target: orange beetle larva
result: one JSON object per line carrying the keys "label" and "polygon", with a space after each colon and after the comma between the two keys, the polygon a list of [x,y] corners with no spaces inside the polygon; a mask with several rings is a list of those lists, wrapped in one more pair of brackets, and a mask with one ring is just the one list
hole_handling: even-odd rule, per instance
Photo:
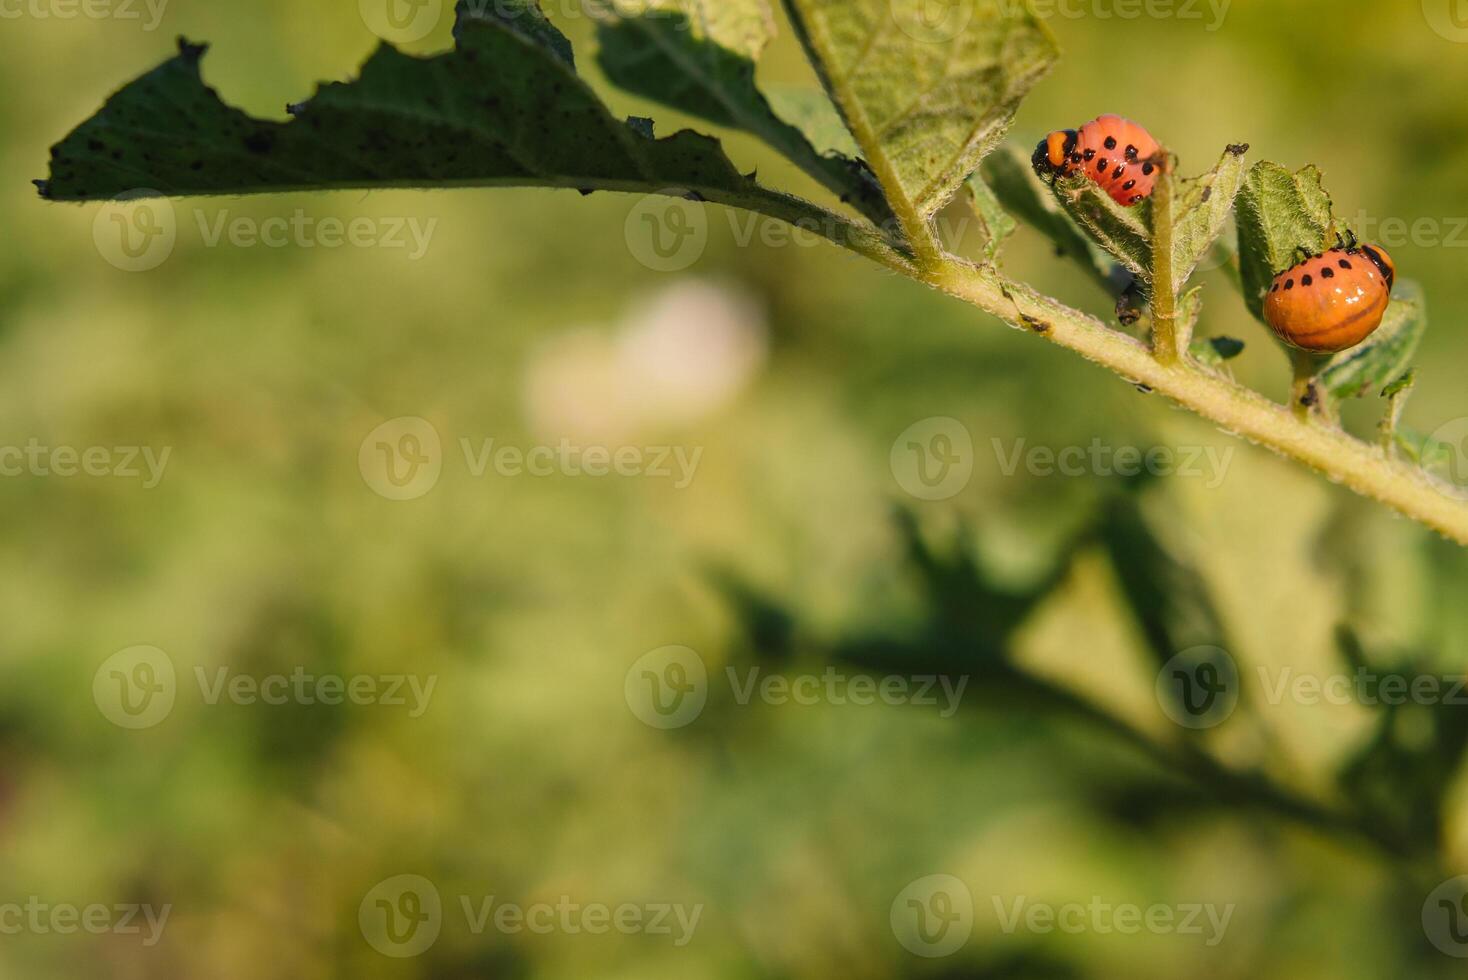
{"label": "orange beetle larva", "polygon": [[1311,255],[1276,277],[1264,302],[1265,318],[1277,335],[1289,345],[1311,352],[1333,353],[1357,346],[1379,327],[1390,301],[1396,268],[1387,252],[1373,245],[1357,245],[1353,238],[1321,254]]}
{"label": "orange beetle larva", "polygon": [[1160,146],[1142,125],[1113,114],[1106,114],[1075,130],[1062,130],[1050,133],[1037,147],[1031,161],[1038,175],[1053,178],[1083,172],[1123,206],[1133,206],[1150,196],[1155,186],[1156,165],[1152,160]]}

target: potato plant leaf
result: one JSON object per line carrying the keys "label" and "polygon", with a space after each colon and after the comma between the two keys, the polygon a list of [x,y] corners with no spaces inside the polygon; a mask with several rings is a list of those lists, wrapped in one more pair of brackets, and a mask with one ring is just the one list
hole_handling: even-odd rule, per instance
{"label": "potato plant leaf", "polygon": [[1129,278],[1125,272],[1114,274],[1115,264],[1107,253],[1094,243],[1057,204],[1053,195],[1034,173],[1027,156],[1012,145],[1005,145],[984,159],[981,171],[984,181],[1006,211],[1045,236],[1053,243],[1058,254],[1077,263],[1108,292],[1114,292],[1123,285],[1116,278]]}
{"label": "potato plant leaf", "polygon": [[993,263],[1004,242],[1017,228],[1017,222],[1003,208],[995,194],[982,177],[976,174],[968,180],[967,186],[974,213],[978,220],[983,241],[981,253],[984,261]]}
{"label": "potato plant leaf", "polygon": [[1181,291],[1221,233],[1231,213],[1245,174],[1244,158],[1249,146],[1241,144],[1229,146],[1213,169],[1199,177],[1182,179],[1175,182],[1173,244],[1174,290]]}
{"label": "potato plant leaf", "polygon": [[1384,389],[1407,374],[1427,325],[1425,302],[1420,287],[1414,282],[1399,281],[1392,301],[1379,328],[1360,345],[1335,355],[1323,366],[1317,377],[1318,382],[1329,394],[1338,399],[1358,397],[1373,389]]}
{"label": "potato plant leaf", "polygon": [[755,65],[775,32],[773,13],[766,0],[602,0],[589,7],[598,21],[599,63],[608,78],[620,87],[721,126],[742,130],[756,135],[878,225],[885,225],[893,218],[875,174],[854,154],[822,153],[799,127],[784,121],[755,83]]}
{"label": "potato plant leaf", "polygon": [[976,0],[950,5],[941,19],[932,20],[929,0],[784,0],[819,76],[889,193],[926,219],[945,206],[1003,137],[1022,98],[1059,56],[1049,29],[1022,4],[1006,0]]}
{"label": "potato plant leaf", "polygon": [[1323,251],[1333,243],[1334,229],[1331,199],[1322,186],[1322,172],[1312,165],[1295,173],[1268,161],[1255,164],[1245,176],[1236,211],[1239,245],[1240,277],[1245,301],[1252,313],[1262,321],[1264,296],[1275,276],[1294,265],[1296,249],[1303,248],[1313,253]]}
{"label": "potato plant leaf", "polygon": [[1057,180],[1054,186],[1055,196],[1063,208],[1090,236],[1103,250],[1111,255],[1124,267],[1145,282],[1150,283],[1153,258],[1150,222],[1150,201],[1131,207],[1124,207],[1113,200],[1109,194],[1082,173]]}
{"label": "potato plant leaf", "polygon": [[[1173,290],[1180,293],[1221,234],[1243,182],[1245,145],[1230,145],[1212,170],[1195,178],[1174,178],[1172,245]],[[1108,253],[1150,286],[1153,280],[1153,255],[1152,232],[1154,216],[1150,200],[1129,208],[1118,203],[1089,177],[1077,174],[1054,183],[1055,196],[1065,211]]]}
{"label": "potato plant leaf", "polygon": [[461,5],[454,51],[418,58],[382,44],[352,81],[323,85],[310,101],[291,107],[293,119],[285,122],[257,119],[227,105],[201,79],[200,62],[206,46],[181,41],[177,55],[114,94],[98,112],[53,147],[49,179],[36,182],[44,198],[71,201],[114,199],[144,189],[170,196],[278,192],[303,189],[486,186],[530,186],[675,194],[754,210],[819,231],[840,244],[875,246],[875,234],[792,196],[768,189],[739,173],[715,139],[690,131],[653,139],[649,120],[618,120],[576,74],[569,59],[570,46],[530,0],[505,0],[478,13]]}
{"label": "potato plant leaf", "polygon": [[1217,368],[1241,354],[1245,348],[1245,342],[1225,335],[1207,338],[1200,338],[1192,342],[1190,350],[1194,359],[1208,367]]}

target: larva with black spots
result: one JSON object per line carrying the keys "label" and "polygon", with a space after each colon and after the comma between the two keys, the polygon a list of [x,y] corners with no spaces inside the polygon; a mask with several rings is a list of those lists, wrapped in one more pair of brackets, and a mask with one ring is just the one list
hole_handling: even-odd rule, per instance
{"label": "larva with black spots", "polygon": [[1037,175],[1050,180],[1083,172],[1121,205],[1131,207],[1151,196],[1155,186],[1157,164],[1153,159],[1160,148],[1156,140],[1139,124],[1114,114],[1107,114],[1085,124],[1078,130],[1060,130],[1050,133],[1037,147],[1032,160]]}

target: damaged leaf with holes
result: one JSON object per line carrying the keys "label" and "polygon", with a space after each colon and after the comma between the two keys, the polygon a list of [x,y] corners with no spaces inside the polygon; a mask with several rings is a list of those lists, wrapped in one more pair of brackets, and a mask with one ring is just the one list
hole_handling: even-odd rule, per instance
{"label": "damaged leaf with holes", "polygon": [[653,137],[649,120],[619,121],[575,72],[567,39],[541,17],[530,18],[501,4],[480,14],[461,6],[454,50],[430,57],[414,57],[382,44],[352,81],[323,85],[312,99],[292,107],[294,118],[286,122],[256,119],[228,105],[200,77],[205,46],[180,42],[179,54],[114,94],[98,113],[53,147],[50,178],[38,182],[42,195],[53,200],[115,199],[141,187],[169,196],[278,192],[302,189],[483,186],[526,186],[684,195],[742,207],[815,229],[847,246],[862,231],[797,198],[765,188],[737,171],[716,139],[686,130],[664,138]]}

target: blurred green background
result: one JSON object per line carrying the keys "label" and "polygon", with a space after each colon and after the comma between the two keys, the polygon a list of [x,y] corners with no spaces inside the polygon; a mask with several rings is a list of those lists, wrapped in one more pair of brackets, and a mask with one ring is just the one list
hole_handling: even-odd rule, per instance
{"label": "blurred green background", "polygon": [[[355,4],[170,0],[160,20],[56,16],[66,5],[38,0],[0,19],[0,200],[8,246],[0,257],[0,445],[168,450],[162,479],[24,472],[0,481],[0,976],[176,978],[764,977],[1333,978],[1458,975],[1421,921],[1430,890],[1468,867],[1460,709],[1272,702],[1259,672],[1343,673],[1343,644],[1380,670],[1462,670],[1468,556],[1417,527],[1167,406],[1070,355],[828,247],[768,246],[710,207],[708,248],[685,270],[659,273],[638,260],[632,197],[535,191],[345,193],[176,203],[177,245],[157,269],[129,273],[108,262],[95,207],[44,205],[30,189],[54,143],[118,86],[171,54],[173,34],[214,42],[204,72],[229,102],[274,119],[321,80],[349,76],[376,42]],[[1424,285],[1432,320],[1406,421],[1423,432],[1468,412],[1465,390],[1468,225],[1468,45],[1444,36],[1419,4],[1251,3],[1128,20],[1100,0],[1050,17],[1065,59],[1021,109],[1016,142],[1111,111],[1140,119],[1199,172],[1231,141],[1288,166],[1320,163],[1343,218],[1436,222],[1436,237],[1387,243],[1402,275]],[[843,673],[972,675],[959,711],[912,704],[741,704],[724,671],[791,677]],[[1006,475],[1014,446],[1085,446],[1234,448],[1223,480]],[[471,928],[459,901],[702,907],[693,936]],[[475,474],[462,449],[501,446],[677,447],[699,456],[693,477]],[[411,675],[436,684],[428,706],[210,703],[195,678]],[[436,222],[421,259],[395,248],[208,245],[198,220],[291,218]],[[1000,912],[1016,902],[1234,907],[1222,942],[1172,931],[1008,929]],[[1242,703],[1225,723],[1196,732],[1169,721],[1154,682],[1177,637],[1227,648],[1242,680]],[[946,416],[972,437],[971,479],[949,500],[907,494],[892,450],[909,426]],[[905,888],[933,874],[956,877],[972,897],[971,936],[947,956],[915,956],[894,924]],[[633,711],[641,657],[672,644],[692,649],[708,670],[707,705],[689,724],[662,731]],[[386,956],[363,929],[381,883],[407,873],[431,881],[444,904],[438,940],[418,956]],[[140,645],[158,648],[177,672],[172,711],[146,728],[115,725],[106,707],[112,656]],[[425,419],[441,440],[437,485],[411,501],[384,497],[369,433],[403,416]],[[1283,398],[1287,362],[1218,271],[1208,274],[1202,330],[1245,338],[1239,379]],[[162,936],[7,927],[4,905],[170,907]],[[1110,300],[1023,229],[1003,257],[1009,273],[1099,315]],[[749,138],[726,139],[740,167],[825,202],[820,191]],[[814,84],[784,21],[760,77],[772,86]],[[547,5],[595,78],[593,31],[571,2]],[[688,121],[603,86],[616,112],[655,115],[664,134]],[[1177,604],[1145,593],[1153,579],[1188,591]],[[1364,432],[1380,408],[1372,397],[1347,413]],[[449,44],[447,17],[413,50]]]}

